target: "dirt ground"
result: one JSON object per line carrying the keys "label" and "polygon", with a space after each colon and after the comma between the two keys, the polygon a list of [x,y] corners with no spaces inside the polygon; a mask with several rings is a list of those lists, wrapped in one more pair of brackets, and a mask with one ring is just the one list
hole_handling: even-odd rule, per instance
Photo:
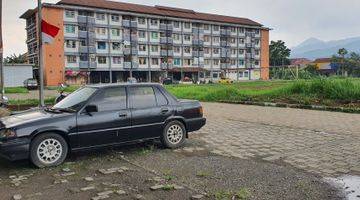
{"label": "dirt ground", "polygon": [[13,163],[0,159],[0,177],[1,181],[0,194],[1,199],[13,199],[21,196],[21,199],[42,199],[46,200],[69,199],[165,199],[179,200],[200,198],[205,199],[309,199],[319,200],[330,199],[342,199],[343,195],[336,189],[322,181],[321,177],[292,167],[283,163],[272,163],[254,159],[250,160],[217,155],[210,153],[211,149],[207,149],[201,141],[194,139],[189,139],[184,148],[174,150],[164,149],[156,141],[102,150],[71,154],[64,165],[56,168],[44,169],[37,169],[30,165],[28,161],[15,162]]}

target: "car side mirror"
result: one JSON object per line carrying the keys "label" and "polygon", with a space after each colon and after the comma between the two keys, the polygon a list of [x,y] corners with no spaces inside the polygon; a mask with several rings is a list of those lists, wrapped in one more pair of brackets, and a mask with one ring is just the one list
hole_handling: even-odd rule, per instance
{"label": "car side mirror", "polygon": [[90,114],[96,112],[98,112],[98,107],[95,105],[87,105],[85,108],[86,113]]}

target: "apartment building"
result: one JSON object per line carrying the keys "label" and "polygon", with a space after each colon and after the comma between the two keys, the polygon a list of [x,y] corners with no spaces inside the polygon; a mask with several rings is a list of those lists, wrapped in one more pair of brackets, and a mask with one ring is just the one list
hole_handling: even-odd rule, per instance
{"label": "apartment building", "polygon": [[[150,6],[101,0],[63,0],[55,4],[43,4],[43,19],[61,29],[56,37],[54,43],[43,47],[44,57],[45,79],[46,85],[55,85],[66,82],[72,84],[78,84],[88,80],[92,83],[124,82],[129,76],[136,77],[139,81],[158,81],[167,76],[179,81],[185,77],[195,80],[217,80],[221,75],[237,80],[269,79],[269,29],[258,23],[248,19],[196,12],[192,10],[160,6]],[[24,13],[21,18],[26,19],[28,58],[30,63],[38,65],[37,17],[35,8]]]}

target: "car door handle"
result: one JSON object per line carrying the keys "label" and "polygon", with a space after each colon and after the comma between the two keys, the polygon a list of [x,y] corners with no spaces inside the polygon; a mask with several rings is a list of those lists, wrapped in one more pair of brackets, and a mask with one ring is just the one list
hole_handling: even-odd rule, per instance
{"label": "car door handle", "polygon": [[119,117],[123,118],[127,117],[127,113],[119,113]]}
{"label": "car door handle", "polygon": [[165,114],[170,111],[169,110],[168,108],[162,108],[161,111],[162,114]]}

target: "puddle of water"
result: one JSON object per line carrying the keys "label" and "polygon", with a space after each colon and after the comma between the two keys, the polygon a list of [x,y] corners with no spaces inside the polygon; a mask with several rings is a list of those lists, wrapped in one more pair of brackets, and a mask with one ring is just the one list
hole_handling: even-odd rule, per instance
{"label": "puddle of water", "polygon": [[343,190],[348,200],[360,200],[360,176],[345,175],[337,178],[326,178],[326,180],[332,184],[336,185],[338,187]]}

